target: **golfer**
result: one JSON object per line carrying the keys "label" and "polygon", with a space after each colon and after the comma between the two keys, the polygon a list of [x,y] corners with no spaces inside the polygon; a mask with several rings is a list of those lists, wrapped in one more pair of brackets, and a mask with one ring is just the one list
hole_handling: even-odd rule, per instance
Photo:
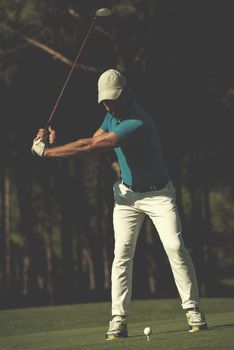
{"label": "golfer", "polygon": [[[40,128],[33,142],[32,151],[39,156],[48,157],[82,157],[102,150],[115,149],[122,177],[114,185],[114,192],[115,202],[113,214],[113,222],[115,239],[114,258],[112,269],[112,316],[106,336],[107,340],[128,337],[127,324],[127,319],[130,313],[130,304],[132,289],[132,280],[133,260],[137,239],[146,214],[151,219],[158,233],[168,257],[178,291],[181,298],[182,306],[186,313],[187,320],[190,332],[206,329],[207,325],[203,314],[199,308],[199,294],[196,275],[193,263],[183,241],[181,224],[176,204],[175,189],[171,180],[164,162],[158,132],[154,122],[147,113],[140,108],[131,93],[125,77],[118,71],[112,69],[105,71],[98,79],[98,103],[103,103],[107,113],[100,127],[91,138],[81,139],[61,146],[49,147],[45,140],[46,130]],[[53,129],[49,129],[50,141],[52,144],[55,137]]]}

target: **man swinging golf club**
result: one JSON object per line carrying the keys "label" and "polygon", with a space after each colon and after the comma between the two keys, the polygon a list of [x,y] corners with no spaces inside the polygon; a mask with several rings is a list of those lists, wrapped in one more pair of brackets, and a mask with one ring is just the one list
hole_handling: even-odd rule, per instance
{"label": "man swinging golf club", "polygon": [[[150,116],[141,109],[133,97],[124,76],[113,68],[104,72],[100,77],[98,83],[98,102],[103,104],[107,112],[103,122],[92,138],[81,139],[64,145],[49,148],[45,140],[46,130],[41,128],[33,142],[32,151],[39,156],[46,157],[82,157],[100,150],[115,149],[121,172],[121,179],[114,184],[115,203],[113,217],[115,240],[114,259],[112,267],[112,318],[106,336],[107,340],[123,338],[128,336],[127,325],[127,319],[130,313],[130,304],[132,288],[132,278],[133,260],[137,239],[143,222],[146,215],[150,217],[158,232],[171,266],[174,278],[182,303],[182,307],[185,311],[190,332],[202,330],[207,328],[205,317],[199,309],[199,295],[196,275],[192,261],[183,241],[181,224],[176,204],[175,190],[166,168],[163,158],[158,132],[154,123]],[[54,138],[54,131],[50,128],[51,143]]]}

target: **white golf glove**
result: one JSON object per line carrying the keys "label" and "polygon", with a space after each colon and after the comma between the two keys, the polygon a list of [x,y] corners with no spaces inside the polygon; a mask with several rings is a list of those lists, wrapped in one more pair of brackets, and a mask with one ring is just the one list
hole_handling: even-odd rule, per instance
{"label": "white golf glove", "polygon": [[40,139],[34,139],[33,144],[31,149],[32,153],[37,155],[41,157],[43,156],[44,151],[47,146],[47,145],[46,141],[42,138],[38,138]]}

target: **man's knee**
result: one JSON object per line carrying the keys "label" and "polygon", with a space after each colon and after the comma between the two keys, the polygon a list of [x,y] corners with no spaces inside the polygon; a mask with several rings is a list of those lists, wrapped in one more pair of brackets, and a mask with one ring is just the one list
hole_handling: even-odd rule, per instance
{"label": "man's knee", "polygon": [[135,244],[132,242],[128,243],[124,242],[121,242],[121,244],[117,244],[115,245],[114,256],[116,261],[127,261],[132,259],[134,255],[135,251]]}
{"label": "man's knee", "polygon": [[176,240],[178,241],[170,242],[166,243],[164,246],[165,250],[168,255],[172,255],[176,256],[180,255],[180,256],[187,253],[187,250],[182,240]]}

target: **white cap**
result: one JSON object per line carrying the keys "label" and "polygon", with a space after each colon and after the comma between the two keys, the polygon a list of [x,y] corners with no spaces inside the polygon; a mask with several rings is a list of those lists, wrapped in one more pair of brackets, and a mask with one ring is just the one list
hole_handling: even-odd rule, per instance
{"label": "white cap", "polygon": [[127,82],[124,76],[118,71],[113,69],[110,69],[106,71],[99,77],[98,84],[98,103],[99,103],[104,100],[113,100],[117,99],[120,95],[123,89],[127,84]]}

